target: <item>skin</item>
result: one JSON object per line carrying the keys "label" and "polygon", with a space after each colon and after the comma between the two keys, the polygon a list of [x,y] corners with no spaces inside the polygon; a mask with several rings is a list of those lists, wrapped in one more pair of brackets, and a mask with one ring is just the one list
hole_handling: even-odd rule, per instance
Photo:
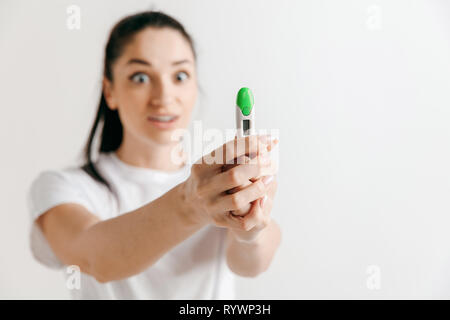
{"label": "skin", "polygon": [[[262,181],[275,172],[272,165],[264,157],[278,141],[272,142],[265,137],[252,136],[229,141],[212,152],[207,156],[220,154],[224,163],[238,157],[245,157],[245,163],[228,167],[218,163],[206,164],[203,157],[193,164],[190,177],[155,200],[135,210],[111,219],[102,220],[82,206],[74,203],[63,204],[46,211],[37,221],[53,250],[62,262],[68,265],[78,265],[82,271],[94,277],[102,283],[126,278],[144,271],[170,250],[202,228],[211,224],[228,229],[227,244],[227,263],[231,270],[240,276],[253,277],[268,269],[281,240],[280,227],[269,217],[277,187],[276,178],[267,184]],[[159,113],[179,114],[176,128],[186,128],[189,124],[191,113],[196,101],[198,89],[194,56],[191,47],[178,31],[166,28],[148,28],[139,32],[125,48],[113,67],[113,79],[103,79],[103,91],[109,107],[118,111],[124,128],[124,139],[116,154],[124,162],[134,166],[169,171],[177,170],[182,166],[172,161],[170,154],[180,143],[171,139],[171,130],[162,130],[149,123],[147,116]],[[241,215],[236,217],[229,214],[230,210]],[[252,159],[248,158],[250,154],[257,155]],[[238,149],[234,153],[235,143]]]}
{"label": "skin", "polygon": [[123,142],[117,152],[120,159],[135,166],[151,168],[166,171],[172,171],[179,167],[171,161],[170,155],[177,142],[171,139],[172,130],[162,130],[149,124],[147,117],[156,114],[168,114],[181,116],[177,121],[176,128],[185,128],[189,125],[191,113],[196,101],[198,92],[197,77],[193,53],[188,43],[177,31],[166,28],[162,29],[147,28],[135,35],[134,40],[127,48],[124,53],[113,65],[113,82],[104,79],[105,97],[110,108],[118,111],[124,130]]}

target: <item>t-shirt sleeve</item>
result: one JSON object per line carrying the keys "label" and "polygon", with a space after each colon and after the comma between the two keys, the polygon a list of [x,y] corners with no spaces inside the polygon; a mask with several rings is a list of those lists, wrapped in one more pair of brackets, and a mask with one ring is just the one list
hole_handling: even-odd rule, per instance
{"label": "t-shirt sleeve", "polygon": [[89,208],[89,203],[85,195],[82,187],[70,178],[70,175],[57,171],[44,171],[33,181],[27,195],[27,204],[29,213],[31,217],[30,239],[30,248],[33,255],[36,260],[44,265],[54,269],[61,269],[64,265],[54,253],[36,221],[43,213],[56,206],[65,203],[77,203]]}

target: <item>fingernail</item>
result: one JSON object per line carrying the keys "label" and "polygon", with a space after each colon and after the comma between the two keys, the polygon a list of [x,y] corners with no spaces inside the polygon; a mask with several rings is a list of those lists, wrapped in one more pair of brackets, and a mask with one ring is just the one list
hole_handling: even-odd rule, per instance
{"label": "fingernail", "polygon": [[261,207],[263,208],[265,203],[267,199],[267,195],[266,195],[262,198],[261,203]]}
{"label": "fingernail", "polygon": [[264,176],[262,180],[265,185],[268,185],[273,179],[273,175],[268,175],[270,176]]}

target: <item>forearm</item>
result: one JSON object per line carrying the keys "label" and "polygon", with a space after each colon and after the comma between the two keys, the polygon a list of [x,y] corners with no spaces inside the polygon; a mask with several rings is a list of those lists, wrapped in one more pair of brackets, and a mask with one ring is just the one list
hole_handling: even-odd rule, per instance
{"label": "forearm", "polygon": [[171,249],[201,229],[204,225],[194,222],[188,217],[189,212],[180,195],[179,188],[183,185],[178,185],[159,198],[138,209],[115,218],[100,222],[85,230],[80,237],[77,244],[79,248],[86,248],[89,264],[90,273],[94,275],[98,281],[105,282],[113,280],[117,280],[131,276],[140,272],[152,265]]}
{"label": "forearm", "polygon": [[269,225],[265,228],[253,243],[240,242],[235,238],[230,230],[228,230],[227,239],[227,252],[226,252],[228,267],[235,273],[244,277],[254,277],[267,270],[281,241],[281,231],[277,223],[272,218]]}

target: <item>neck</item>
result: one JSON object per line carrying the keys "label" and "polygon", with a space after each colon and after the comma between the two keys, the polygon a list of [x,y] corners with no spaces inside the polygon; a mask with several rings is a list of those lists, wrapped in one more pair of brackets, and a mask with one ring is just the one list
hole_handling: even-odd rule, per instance
{"label": "neck", "polygon": [[172,153],[177,154],[177,156],[185,156],[185,154],[181,147],[180,143],[176,144],[158,144],[156,143],[148,144],[148,142],[139,141],[136,139],[132,139],[128,138],[128,135],[124,134],[123,140],[120,146],[116,151],[117,157],[122,161],[130,165],[138,167],[147,168],[169,172],[178,170],[182,168],[186,162],[184,157],[182,163],[174,163],[174,159],[172,159]]}

